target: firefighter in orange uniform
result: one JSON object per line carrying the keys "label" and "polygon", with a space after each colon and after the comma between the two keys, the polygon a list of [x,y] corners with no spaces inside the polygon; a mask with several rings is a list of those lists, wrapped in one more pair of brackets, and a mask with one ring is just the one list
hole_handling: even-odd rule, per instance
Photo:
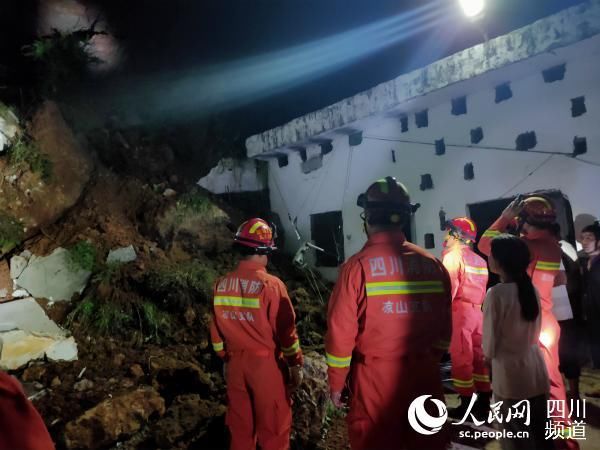
{"label": "firefighter in orange uniform", "polygon": [[521,237],[528,246],[531,254],[531,260],[528,271],[534,286],[538,292],[540,298],[542,317],[541,331],[539,343],[543,354],[550,381],[550,399],[560,401],[564,406],[564,418],[553,417],[552,421],[559,424],[558,428],[565,428],[564,439],[558,439],[554,441],[556,448],[579,449],[579,444],[574,440],[569,438],[569,405],[566,401],[566,392],[563,379],[559,369],[558,345],[560,334],[560,328],[552,310],[553,306],[552,292],[556,275],[559,271],[561,258],[561,249],[553,233],[556,216],[556,211],[550,199],[540,195],[532,195],[522,200],[518,198],[510,204],[488,230],[483,233],[479,243],[479,251],[489,256],[491,249],[491,240],[496,236],[506,231],[516,218],[520,228]]}
{"label": "firefighter in orange uniform", "polygon": [[[449,440],[446,430],[428,435],[418,434],[409,424],[407,414],[411,402],[422,395],[429,395],[438,402],[444,399],[439,367],[440,355],[447,349],[451,333],[450,283],[446,270],[437,259],[419,247],[406,241],[402,229],[416,209],[410,202],[406,188],[391,176],[373,183],[358,199],[358,205],[364,209],[363,220],[368,239],[363,249],[343,265],[328,305],[328,328],[326,340],[326,351],[331,399],[337,407],[343,406],[342,395],[349,373],[350,409],[347,419],[351,449],[444,449]],[[439,410],[428,408],[429,415],[440,417]],[[426,408],[435,405],[429,400]]]}
{"label": "firefighter in orange uniform", "polygon": [[[4,372],[0,371],[0,450],[54,450],[55,447],[42,418],[31,402],[26,396],[20,384],[16,379]],[[3,348],[0,340],[0,354]]]}
{"label": "firefighter in orange uniform", "polygon": [[225,360],[228,403],[226,421],[231,433],[231,450],[255,450],[257,442],[262,450],[288,450],[292,416],[289,392],[301,384],[303,358],[295,326],[295,314],[285,286],[281,280],[267,273],[266,268],[268,256],[275,248],[273,230],[263,219],[255,218],[242,223],[236,234],[234,246],[243,256],[236,269],[216,281],[214,291],[214,314],[211,326],[211,337],[213,349]]}
{"label": "firefighter in orange uniform", "polygon": [[485,364],[482,346],[482,331],[483,317],[481,307],[486,293],[488,274],[486,261],[474,252],[471,247],[476,240],[477,232],[475,223],[467,217],[459,217],[447,222],[442,261],[449,274],[452,287],[452,336],[450,346],[453,385],[460,397],[461,403],[459,407],[449,411],[451,417],[462,418],[466,412],[473,393],[478,392],[476,412],[487,417],[491,390],[489,371]]}

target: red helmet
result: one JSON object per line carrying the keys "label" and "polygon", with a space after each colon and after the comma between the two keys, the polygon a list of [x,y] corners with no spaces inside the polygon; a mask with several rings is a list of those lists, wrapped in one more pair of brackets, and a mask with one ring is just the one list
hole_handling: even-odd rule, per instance
{"label": "red helmet", "polygon": [[556,211],[551,201],[547,198],[542,196],[537,195],[526,198],[523,202],[523,209],[519,215],[523,221],[530,223],[535,226],[537,224],[551,224],[556,222]]}
{"label": "red helmet", "polygon": [[404,185],[396,180],[394,177],[389,176],[372,183],[365,193],[359,195],[357,201],[357,205],[365,209],[370,214],[371,218],[377,218],[376,223],[397,223],[401,222],[401,216],[407,216],[413,214],[420,205],[411,205],[408,191]]}
{"label": "red helmet", "polygon": [[257,254],[267,254],[276,249],[275,242],[276,235],[273,231],[273,227],[264,220],[259,218],[252,218],[241,224],[236,233],[234,239],[235,243],[254,249]]}
{"label": "red helmet", "polygon": [[458,238],[466,242],[475,242],[477,234],[477,229],[476,225],[470,218],[466,217],[458,217],[446,222],[446,229],[451,231],[458,235]]}

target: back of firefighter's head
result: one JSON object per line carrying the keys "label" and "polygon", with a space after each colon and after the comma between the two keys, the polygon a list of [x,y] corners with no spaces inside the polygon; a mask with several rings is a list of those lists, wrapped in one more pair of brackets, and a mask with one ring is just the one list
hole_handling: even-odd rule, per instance
{"label": "back of firefighter's head", "polygon": [[475,242],[477,235],[477,228],[475,223],[468,217],[458,217],[446,222],[446,233],[443,246],[449,248],[459,244],[471,245]]}
{"label": "back of firefighter's head", "polygon": [[257,259],[266,261],[268,255],[272,253],[276,249],[275,242],[276,234],[274,230],[274,225],[271,225],[264,220],[259,218],[253,218],[246,221],[240,225],[234,237],[234,249],[243,256],[249,259]]}
{"label": "back of firefighter's head", "polygon": [[555,208],[552,202],[549,198],[539,195],[533,195],[524,199],[522,203],[522,209],[519,215],[519,219],[521,224],[521,231],[525,234],[537,230],[547,230],[553,235],[557,216]]}
{"label": "back of firefighter's head", "polygon": [[357,205],[364,209],[362,217],[365,223],[365,227],[367,233],[394,229],[400,229],[407,223],[415,208],[410,202],[408,191],[404,185],[396,180],[394,177],[389,176],[373,183],[369,187],[366,192],[360,195],[357,200]]}

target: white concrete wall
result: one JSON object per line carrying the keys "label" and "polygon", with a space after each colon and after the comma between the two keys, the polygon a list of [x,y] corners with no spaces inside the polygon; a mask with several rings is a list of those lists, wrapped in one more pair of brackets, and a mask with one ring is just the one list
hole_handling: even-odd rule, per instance
{"label": "white concrete wall", "polygon": [[209,174],[199,180],[198,184],[213,193],[218,194],[233,192],[239,192],[258,191],[265,188],[265,184],[258,173],[256,161],[252,160],[238,160],[230,158],[226,158],[219,161],[218,165],[211,170]]}
{"label": "white concrete wall", "polygon": [[[574,136],[587,137],[588,153],[581,158],[600,162],[600,57],[568,60],[565,80],[545,84],[539,70],[524,78],[511,80],[511,66],[502,69],[505,81],[511,81],[513,98],[496,105],[493,85],[486,86],[476,79],[446,88],[467,94],[467,115],[452,116],[449,100],[429,106],[429,127],[416,129],[413,110],[409,111],[409,132],[401,133],[399,120],[394,118],[384,119],[362,132],[365,137],[361,145],[350,148],[347,136],[339,135],[333,140],[333,151],[323,157],[323,167],[308,174],[303,174],[300,167],[301,161],[297,153],[290,154],[288,167],[279,168],[276,160],[271,160],[269,167],[269,184],[272,208],[279,213],[286,228],[287,247],[291,251],[298,245],[286,215],[298,218],[298,228],[304,239],[310,238],[310,214],[339,210],[343,212],[346,258],[358,251],[365,241],[356,201],[357,195],[365,190],[372,181],[390,174],[406,184],[414,201],[423,204],[415,218],[415,243],[424,245],[424,233],[435,233],[436,247],[432,252],[439,257],[441,251],[442,233],[439,228],[439,210],[442,206],[449,217],[465,214],[467,204],[534,190],[554,188],[562,190],[570,199],[574,217],[585,212],[600,217],[600,168],[563,156],[555,156],[513,190],[509,190],[546,159],[547,155],[529,153],[447,148],[444,156],[436,156],[431,146],[372,140],[368,136],[392,137],[414,141],[429,141],[444,138],[446,143],[470,144],[470,129],[483,127],[484,139],[478,145],[514,148],[516,136],[527,131],[536,131],[538,143],[534,150],[572,152]],[[585,96],[587,113],[577,118],[571,117],[571,98]],[[434,190],[420,191],[420,174],[432,174]],[[463,180],[463,166],[469,162],[474,163],[475,179],[470,181]],[[396,164],[392,162],[391,149],[396,151]],[[335,272],[325,271],[326,276],[333,277]],[[422,104],[428,103],[425,95]]]}

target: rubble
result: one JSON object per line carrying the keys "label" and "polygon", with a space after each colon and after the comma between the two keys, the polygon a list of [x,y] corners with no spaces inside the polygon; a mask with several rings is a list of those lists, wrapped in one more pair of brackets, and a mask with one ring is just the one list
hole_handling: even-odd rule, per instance
{"label": "rubble", "polygon": [[6,261],[0,260],[0,302],[12,299],[13,287],[10,270]]}
{"label": "rubble", "polygon": [[14,370],[24,366],[30,361],[46,357],[53,361],[72,361],[77,359],[77,346],[73,337],[67,337],[66,332],[50,320],[40,305],[32,298],[0,304],[0,316],[3,321],[3,325],[0,329],[0,340],[3,344],[0,359],[0,368],[4,370]]}
{"label": "rubble", "polygon": [[193,434],[196,438],[201,437],[205,434],[210,423],[216,418],[224,416],[226,409],[224,405],[203,399],[198,394],[189,394],[176,397],[171,404],[162,419],[158,421],[154,429],[154,439],[157,445],[161,448],[173,448],[178,441],[185,437]]}
{"label": "rubble", "polygon": [[17,285],[25,289],[35,297],[45,298],[55,301],[69,301],[74,293],[81,293],[87,284],[91,274],[90,271],[81,269],[77,267],[74,268],[70,262],[67,250],[59,247],[53,251],[50,255],[45,257],[35,256],[31,257],[28,264],[16,280]]}
{"label": "rubble", "polygon": [[134,245],[128,245],[130,246],[115,249],[110,251],[107,257],[106,261],[108,264],[115,263],[127,263],[135,261],[137,259],[137,255],[133,246]]}
{"label": "rubble", "polygon": [[65,444],[68,449],[75,449],[79,448],[94,449],[102,448],[115,442],[119,439],[132,435],[154,414],[161,416],[165,413],[165,403],[163,398],[153,389],[149,387],[141,387],[133,391],[111,399],[106,400],[85,412],[82,416],[66,425],[65,432]]}
{"label": "rubble", "polygon": [[0,154],[4,151],[6,147],[19,131],[19,121],[17,117],[7,106],[0,102]]}
{"label": "rubble", "polygon": [[325,357],[315,352],[310,352],[304,355],[304,377],[301,385],[293,396],[293,413],[294,421],[293,438],[296,444],[301,448],[307,448],[312,443],[320,441],[325,420],[329,398],[329,389],[327,381],[327,368]]}

